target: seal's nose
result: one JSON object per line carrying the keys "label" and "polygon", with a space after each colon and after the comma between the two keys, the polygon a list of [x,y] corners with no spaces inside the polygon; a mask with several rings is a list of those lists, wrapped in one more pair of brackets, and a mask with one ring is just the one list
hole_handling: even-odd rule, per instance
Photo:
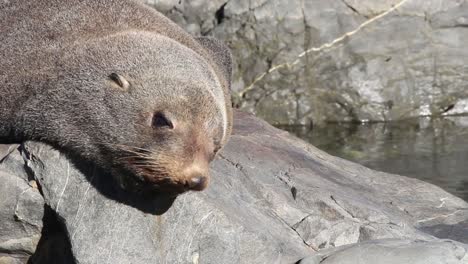
{"label": "seal's nose", "polygon": [[209,163],[210,162],[209,157],[206,153],[205,149],[203,148],[196,151],[194,155],[193,159],[182,172],[182,175],[184,179],[184,188],[187,190],[201,191],[205,189],[208,185],[210,180]]}
{"label": "seal's nose", "polygon": [[199,191],[203,190],[207,187],[208,183],[208,177],[199,175],[200,176],[195,176],[189,179],[188,184],[189,189],[192,190]]}

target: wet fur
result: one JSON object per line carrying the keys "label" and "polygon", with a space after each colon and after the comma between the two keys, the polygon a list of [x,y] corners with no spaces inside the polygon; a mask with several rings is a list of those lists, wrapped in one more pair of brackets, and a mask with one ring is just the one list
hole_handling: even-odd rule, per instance
{"label": "wet fur", "polygon": [[[43,0],[31,1],[11,0],[0,2],[0,99],[0,143],[11,143],[32,140],[45,142],[110,171],[121,182],[131,181],[130,185],[140,186],[149,185],[158,188],[183,188],[182,170],[199,156],[211,161],[213,154],[226,143],[232,127],[232,117],[229,90],[231,74],[231,58],[228,49],[217,40],[206,38],[193,38],[161,14],[136,1],[124,0]],[[177,122],[179,129],[172,134],[154,130],[150,125],[151,115],[157,111],[168,111]],[[122,89],[109,77],[113,72],[123,76],[131,86]]]}

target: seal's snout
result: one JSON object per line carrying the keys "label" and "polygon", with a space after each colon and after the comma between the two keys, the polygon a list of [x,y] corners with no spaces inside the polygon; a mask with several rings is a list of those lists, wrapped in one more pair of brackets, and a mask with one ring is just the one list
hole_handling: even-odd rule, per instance
{"label": "seal's snout", "polygon": [[203,135],[193,136],[198,133],[191,133],[190,136],[186,142],[185,148],[186,152],[184,153],[190,153],[188,160],[184,163],[180,172],[180,176],[182,181],[184,185],[185,190],[201,191],[205,189],[208,185],[210,180],[210,175],[209,164],[211,160],[211,156],[209,153],[213,152],[213,143],[211,143],[209,139]]}

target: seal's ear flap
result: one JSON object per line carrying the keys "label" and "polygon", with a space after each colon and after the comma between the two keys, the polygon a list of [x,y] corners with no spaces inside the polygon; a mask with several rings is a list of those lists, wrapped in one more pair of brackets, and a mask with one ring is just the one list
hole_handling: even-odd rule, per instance
{"label": "seal's ear flap", "polygon": [[228,47],[221,41],[217,39],[209,37],[196,37],[197,41],[209,52],[215,62],[221,70],[227,82],[230,90],[232,74],[232,58],[231,53]]}
{"label": "seal's ear flap", "polygon": [[116,73],[112,73],[109,75],[109,79],[113,81],[119,88],[120,89],[124,91],[128,91],[128,90],[130,86],[129,82],[122,76]]}

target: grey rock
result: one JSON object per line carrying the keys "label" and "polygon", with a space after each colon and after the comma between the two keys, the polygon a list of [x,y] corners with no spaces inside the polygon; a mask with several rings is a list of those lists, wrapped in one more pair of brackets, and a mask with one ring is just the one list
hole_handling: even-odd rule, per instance
{"label": "grey rock", "polygon": [[[127,193],[115,186],[110,176],[80,161],[71,160],[59,152],[39,143],[27,142],[9,154],[1,164],[5,185],[13,186],[18,176],[26,177],[24,167],[38,180],[46,205],[45,218],[56,218],[55,228],[51,228],[52,220],[45,219],[43,236],[31,263],[50,263],[51,259],[63,263],[221,263],[267,263],[292,263],[318,252],[324,254],[341,246],[382,239],[421,240],[428,244],[407,244],[411,249],[415,246],[423,248],[420,252],[425,252],[436,244],[441,250],[448,245],[457,245],[456,250],[462,257],[464,245],[435,238],[440,237],[463,242],[467,241],[468,233],[456,232],[452,230],[465,230],[468,213],[468,204],[433,185],[405,177],[377,172],[356,164],[331,156],[250,115],[238,112],[235,116],[234,133],[229,143],[212,165],[212,183],[205,192],[192,192],[181,195],[175,199],[161,195],[157,197],[143,197]],[[337,257],[363,253],[351,248],[344,253],[336,252]],[[380,242],[369,242],[370,254],[379,248]],[[12,211],[2,210],[2,220],[14,215]],[[6,191],[7,197],[16,197],[21,190]],[[2,234],[1,239],[5,236],[23,238],[27,235]],[[23,219],[28,215],[25,210],[20,210]],[[433,255],[424,253],[420,259],[428,258]],[[38,218],[27,222],[37,224]]]}
{"label": "grey rock", "polygon": [[355,263],[364,264],[399,264],[403,263],[420,264],[459,264],[468,263],[468,246],[463,244],[448,240],[432,241],[396,240],[381,240],[379,241],[370,241],[337,248],[319,253],[314,256],[308,257],[300,261],[299,264],[351,264]]}
{"label": "grey rock", "polygon": [[[468,70],[465,65],[468,57],[466,28],[468,24],[468,2],[464,0],[443,1],[435,0],[407,0],[396,10],[381,18],[379,16],[402,0],[359,1],[355,0],[304,1],[298,0],[236,0],[208,0],[186,1],[163,0],[159,1],[144,0],[149,4],[163,12],[180,25],[194,34],[212,35],[226,41],[233,51],[236,62],[233,89],[239,105],[272,123],[303,123],[327,121],[372,120],[397,120],[428,115],[468,114],[468,93],[466,89]],[[373,22],[328,48],[310,52],[298,60],[298,55],[314,47],[319,47],[358,29],[363,23],[376,18]],[[291,67],[283,67],[262,79],[248,92],[242,93],[259,76],[275,66],[290,63]]]}
{"label": "grey rock", "polygon": [[0,264],[22,264],[26,262],[26,259],[21,259],[8,256],[0,256]]}
{"label": "grey rock", "polygon": [[39,191],[26,170],[23,158],[21,154],[18,150],[18,145],[0,145],[0,240],[0,263],[24,263],[35,251],[41,235],[42,225],[42,221],[44,213],[44,201]]}

